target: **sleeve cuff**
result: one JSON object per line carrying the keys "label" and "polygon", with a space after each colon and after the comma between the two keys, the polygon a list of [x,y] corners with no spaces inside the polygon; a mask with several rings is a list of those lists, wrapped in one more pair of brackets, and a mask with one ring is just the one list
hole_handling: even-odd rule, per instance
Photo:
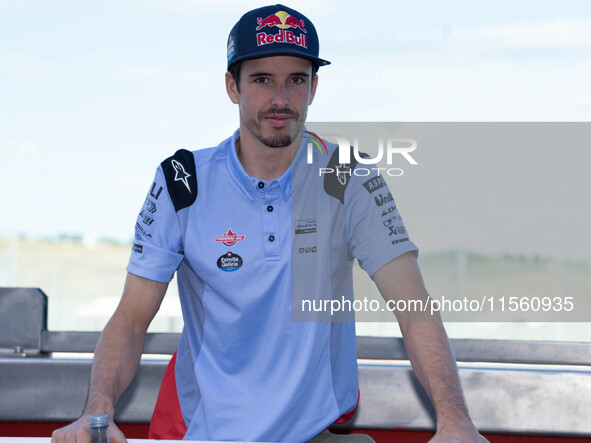
{"label": "sleeve cuff", "polygon": [[136,240],[133,247],[131,256],[127,267],[127,271],[132,274],[152,280],[166,283],[171,281],[174,274],[184,257],[182,254],[168,251],[146,243],[141,243]]}

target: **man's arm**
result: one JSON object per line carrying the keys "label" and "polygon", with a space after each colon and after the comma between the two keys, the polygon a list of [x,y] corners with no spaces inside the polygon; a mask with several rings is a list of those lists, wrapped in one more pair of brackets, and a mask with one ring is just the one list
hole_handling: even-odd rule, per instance
{"label": "man's arm", "polygon": [[66,427],[54,431],[51,443],[81,443],[90,441],[89,416],[96,414],[108,414],[110,419],[109,433],[111,442],[122,442],[126,439],[113,422],[114,409],[117,402],[133,380],[139,365],[147,329],[158,310],[165,294],[168,284],[152,281],[132,274],[128,274],[120,303],[100,336],[94,355],[87,401],[82,416],[75,422]]}
{"label": "man's arm", "polygon": [[[487,440],[479,435],[470,418],[462,391],[456,364],[446,333],[438,313],[434,315],[429,312],[396,312],[410,362],[417,377],[426,391],[436,411],[437,425],[437,433],[431,441],[476,442],[483,442]],[[375,282],[385,300],[421,300],[424,304],[429,301],[430,297],[425,288],[415,256],[409,252],[398,257],[379,269],[373,276]]]}

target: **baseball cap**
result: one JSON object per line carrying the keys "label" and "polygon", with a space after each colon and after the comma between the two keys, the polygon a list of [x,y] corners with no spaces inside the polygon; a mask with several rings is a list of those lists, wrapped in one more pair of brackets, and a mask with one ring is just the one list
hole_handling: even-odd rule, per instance
{"label": "baseball cap", "polygon": [[308,59],[318,66],[329,65],[329,61],[319,58],[319,42],[315,28],[309,19],[297,11],[280,4],[256,8],[244,14],[231,30],[228,40],[227,47],[228,70],[232,64],[244,60],[281,55],[289,55]]}

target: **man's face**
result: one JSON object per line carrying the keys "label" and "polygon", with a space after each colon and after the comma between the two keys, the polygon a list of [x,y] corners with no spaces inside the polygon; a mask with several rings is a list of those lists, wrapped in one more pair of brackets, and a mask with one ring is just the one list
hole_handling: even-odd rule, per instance
{"label": "man's face", "polygon": [[308,105],[312,103],[317,83],[317,77],[313,72],[312,63],[305,59],[289,56],[276,56],[259,59],[249,60],[242,62],[239,89],[229,73],[226,74],[226,83],[229,96],[234,103],[239,104],[241,127],[245,129],[266,146],[274,148],[286,147],[292,144],[300,133],[306,119]]}

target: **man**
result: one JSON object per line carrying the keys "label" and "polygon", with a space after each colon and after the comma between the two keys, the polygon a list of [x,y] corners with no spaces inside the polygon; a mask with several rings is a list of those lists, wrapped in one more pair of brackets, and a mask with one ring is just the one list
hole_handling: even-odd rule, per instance
{"label": "man", "polygon": [[[416,248],[405,235],[391,240],[376,207],[359,178],[321,180],[315,168],[336,162],[334,145],[312,166],[304,162],[308,134],[303,125],[317,88],[317,67],[330,63],[318,57],[318,38],[312,23],[300,13],[280,4],[247,12],[232,29],[228,42],[226,88],[231,101],[239,106],[240,129],[217,147],[192,152],[181,150],[160,165],[136,226],[136,235],[122,299],[97,344],[87,403],[82,417],[71,425],[53,433],[54,442],[88,441],[88,416],[105,412],[111,418],[110,433],[112,442],[125,439],[112,421],[115,404],[131,382],[137,370],[147,327],[159,308],[169,282],[176,270],[185,326],[179,344],[164,377],[150,429],[150,438],[245,441],[372,441],[368,436],[334,436],[325,429],[333,423],[345,421],[353,415],[359,398],[353,322],[292,321],[292,296],[305,294],[326,299],[352,295],[351,264],[354,255],[373,278],[385,299],[428,299],[415,259]],[[438,431],[433,441],[482,441],[468,415],[448,341],[439,319],[398,317],[411,361],[437,412]],[[313,244],[315,256],[298,254],[298,245]],[[397,226],[404,227],[393,203],[389,207]],[[317,264],[328,267],[319,272]]]}

